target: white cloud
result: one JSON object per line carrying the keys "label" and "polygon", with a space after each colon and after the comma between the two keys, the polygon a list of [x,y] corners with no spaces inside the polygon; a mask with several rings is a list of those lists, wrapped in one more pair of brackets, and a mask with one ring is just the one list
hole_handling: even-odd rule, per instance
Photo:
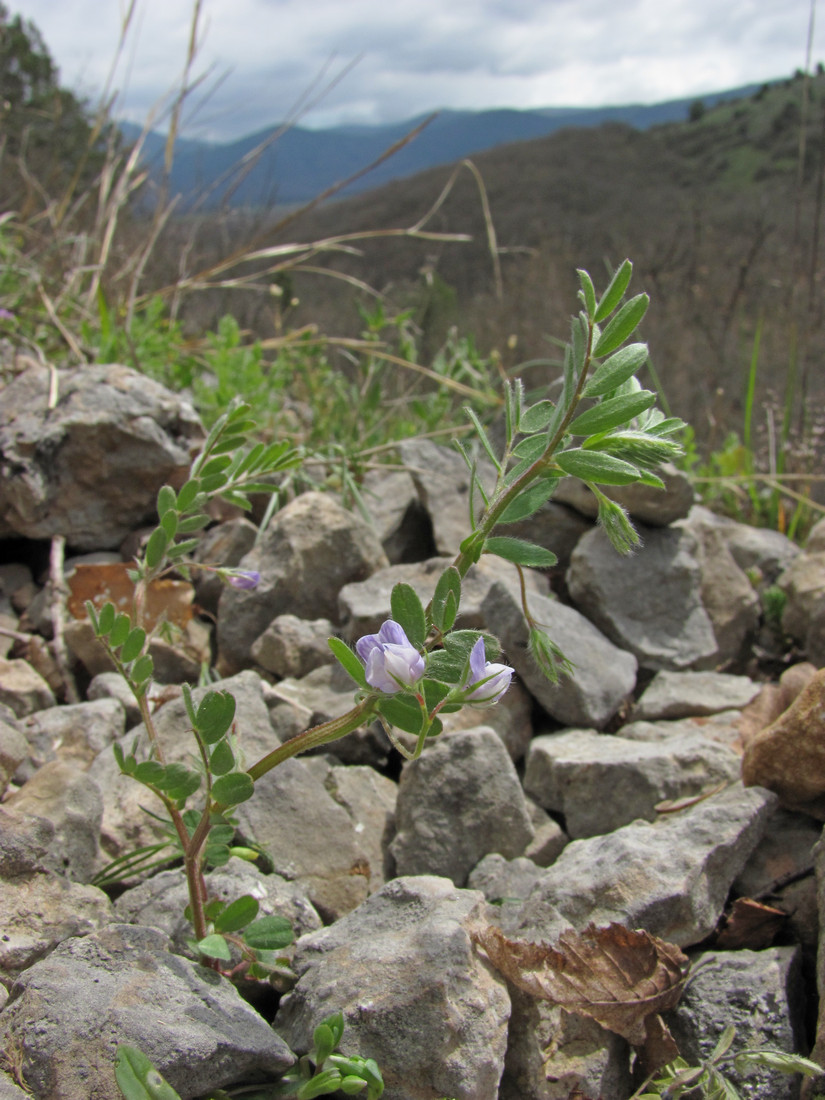
{"label": "white cloud", "polygon": [[[306,90],[359,60],[304,121],[307,125],[399,121],[442,106],[458,108],[563,106],[642,102],[696,95],[789,74],[804,63],[810,0],[624,0],[450,0],[417,0],[400,5],[381,0],[203,0],[202,44],[195,71],[211,73],[212,93],[195,116],[200,135],[237,136],[281,121]],[[116,52],[125,0],[8,0],[11,9],[35,20],[66,82],[87,96],[100,93]],[[192,0],[138,0],[136,20],[120,60],[115,86],[122,90],[120,110],[135,121],[142,121],[153,103],[173,86],[186,56]],[[813,61],[825,57],[825,29],[818,29]]]}

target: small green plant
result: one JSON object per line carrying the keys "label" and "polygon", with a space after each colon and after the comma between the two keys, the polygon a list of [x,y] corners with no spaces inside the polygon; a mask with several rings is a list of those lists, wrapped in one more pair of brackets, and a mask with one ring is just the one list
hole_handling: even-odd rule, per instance
{"label": "small green plant", "polygon": [[[324,1019],[313,1031],[313,1050],[299,1059],[295,1067],[273,1084],[250,1090],[244,1087],[243,1094],[246,1100],[312,1100],[316,1097],[341,1092],[348,1096],[359,1095],[368,1100],[378,1100],[385,1088],[379,1068],[374,1060],[356,1055],[343,1055],[339,1049],[345,1028],[343,1015],[339,1012]],[[122,1044],[118,1048],[115,1070],[116,1080],[125,1100],[180,1100],[178,1094],[163,1078],[145,1054],[136,1047]],[[211,1094],[210,1100],[230,1100],[231,1093],[220,1090]]]}
{"label": "small green plant", "polygon": [[[193,558],[200,532],[209,524],[208,506],[216,497],[249,510],[249,493],[277,493],[277,481],[300,467],[303,453],[288,442],[252,442],[256,425],[246,404],[236,404],[216,420],[182,488],[161,487],[157,502],[159,521],[130,573],[135,586],[131,609],[122,612],[111,602],[87,608],[94,632],[138,702],[145,732],[126,752],[119,744],[113,749],[120,772],[145,786],[163,805],[166,840],[120,860],[107,872],[132,870],[177,852],[182,858],[189,898],[187,913],[195,932],[191,944],[203,963],[227,975],[280,981],[286,962],[279,954],[291,941],[291,930],[279,917],[258,917],[258,902],[248,894],[228,904],[209,897],[205,870],[244,853],[234,847],[234,808],[254,795],[256,781],[290,757],[339,739],[377,718],[401,755],[414,760],[442,729],[441,716],[467,706],[492,706],[507,692],[514,669],[500,662],[497,639],[477,630],[455,630],[465,576],[485,553],[523,567],[548,568],[557,560],[548,550],[506,533],[507,526],[534,514],[552,495],[562,475],[582,477],[597,498],[599,521],[618,552],[629,553],[640,541],[625,511],[601,487],[639,483],[662,487],[655,467],[681,453],[675,437],[684,424],[654,409],[655,394],[642,388],[635,376],[648,358],[645,343],[627,343],[648,309],[644,293],[625,300],[633,266],[625,260],[599,298],[587,273],[579,271],[581,311],[573,320],[559,399],[527,403],[520,382],[506,383],[504,398],[506,428],[503,453],[498,455],[476,411],[466,410],[479,442],[476,451],[492,461],[496,482],[485,486],[474,451],[457,444],[470,469],[469,532],[453,562],[442,573],[426,608],[410,584],[398,583],[391,593],[391,616],[376,633],[359,638],[354,651],[340,639],[330,638],[331,651],[353,681],[356,703],[346,714],[303,731],[245,768],[234,727],[235,699],[227,690],[204,690],[197,701],[187,686],[183,695],[194,752],[188,763],[166,760],[147,698],[154,666],[143,612],[148,586],[174,571],[185,577],[200,566]],[[289,1083],[299,1100],[341,1089],[379,1096],[380,1077],[371,1062],[335,1055],[341,1029],[328,1021],[315,1033],[315,1054]],[[522,604],[529,627],[530,648],[539,667],[553,681],[567,670],[565,657],[530,613],[523,584]],[[255,588],[259,574],[208,565],[235,588]],[[399,732],[414,737],[412,749]]]}
{"label": "small green plant", "polygon": [[633,1094],[630,1100],[679,1100],[683,1097],[701,1097],[705,1100],[744,1100],[743,1095],[726,1074],[732,1070],[743,1075],[754,1068],[765,1067],[788,1075],[801,1074],[811,1077],[822,1075],[822,1066],[802,1056],[765,1049],[745,1050],[733,1053],[731,1047],[735,1038],[735,1027],[731,1025],[726,1028],[709,1057],[696,1066],[689,1065],[683,1058],[679,1058],[653,1074]]}

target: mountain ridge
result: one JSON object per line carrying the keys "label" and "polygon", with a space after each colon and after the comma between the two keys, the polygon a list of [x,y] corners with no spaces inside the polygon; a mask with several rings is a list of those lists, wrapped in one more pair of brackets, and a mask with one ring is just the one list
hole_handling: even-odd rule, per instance
{"label": "mountain ridge", "polygon": [[[686,120],[697,101],[706,106],[750,95],[762,85],[755,84],[690,98],[676,99],[650,105],[634,104],[588,108],[548,107],[526,110],[499,108],[477,111],[445,110],[382,126],[349,125],[319,130],[287,126],[276,140],[270,140],[282,127],[269,127],[229,142],[215,143],[186,138],[178,140],[170,180],[171,192],[182,195],[186,206],[264,207],[305,202],[377,162],[390,147],[432,118],[415,138],[339,193],[348,196],[512,142],[533,140],[570,127],[594,127],[613,120],[643,130],[668,122]],[[150,131],[144,146],[144,162],[155,179],[161,175],[166,136]],[[120,124],[127,143],[136,141],[142,132],[135,124]],[[252,166],[237,174],[237,167],[252,155]]]}

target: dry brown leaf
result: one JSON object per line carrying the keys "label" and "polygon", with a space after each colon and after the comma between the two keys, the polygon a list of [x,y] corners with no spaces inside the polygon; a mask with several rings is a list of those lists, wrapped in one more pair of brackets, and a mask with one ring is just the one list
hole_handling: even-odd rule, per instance
{"label": "dry brown leaf", "polygon": [[743,948],[759,950],[770,946],[778,932],[787,918],[787,914],[781,910],[768,906],[749,898],[738,898],[734,903],[722,929],[717,936],[716,943],[720,948],[731,950]]}
{"label": "dry brown leaf", "polygon": [[[112,602],[119,612],[130,612],[135,586],[127,574],[131,566],[126,562],[78,564],[67,578],[69,593],[67,604],[69,613],[74,619],[83,620],[88,618],[85,605],[87,600],[99,611],[106,602]],[[144,624],[147,631],[153,630],[158,623],[165,620],[183,630],[192,617],[194,590],[188,582],[165,579],[150,582],[147,591],[144,612]]]}
{"label": "dry brown leaf", "polygon": [[491,962],[509,981],[535,997],[548,1000],[569,1011],[591,1018],[636,1046],[644,1045],[647,1037],[645,1022],[647,1018],[674,1007],[679,1002],[689,961],[679,948],[643,931],[632,931],[617,923],[601,928],[591,925],[581,933],[563,933],[556,946],[511,941],[494,925],[475,932],[474,938],[487,954]]}

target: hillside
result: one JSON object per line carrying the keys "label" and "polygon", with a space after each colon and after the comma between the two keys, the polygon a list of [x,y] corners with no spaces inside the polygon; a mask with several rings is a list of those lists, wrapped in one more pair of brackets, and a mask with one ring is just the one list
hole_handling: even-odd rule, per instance
{"label": "hillside", "polygon": [[[426,122],[428,116],[422,116],[385,126],[351,126],[314,130],[298,126],[266,129],[223,144],[186,139],[178,141],[170,181],[171,192],[181,194],[188,206],[202,199],[209,209],[225,203],[236,208],[307,202],[336,183],[356,174],[378,160],[391,147]],[[594,127],[613,120],[642,130],[667,121],[687,120],[693,100],[681,99],[650,105],[634,104],[614,107],[580,108],[504,109],[476,111],[441,110],[410,143],[345,189],[351,195],[509,142],[537,139],[568,127]],[[147,139],[144,160],[155,174],[162,164],[166,137],[152,132]],[[713,93],[703,100],[708,105],[753,93],[756,86]],[[142,131],[131,123],[120,126],[127,141],[135,141]],[[236,180],[234,168],[245,166]]]}
{"label": "hillside", "polygon": [[[385,292],[398,307],[412,306],[433,347],[451,323],[476,336],[483,350],[497,349],[507,367],[554,353],[547,336],[566,336],[566,319],[575,305],[575,268],[582,265],[597,274],[629,255],[637,267],[637,280],[654,298],[645,331],[667,400],[696,424],[699,435],[719,440],[728,429],[741,426],[744,379],[758,322],[762,319],[758,397],[782,405],[788,372],[801,409],[813,410],[806,398],[821,393],[823,345],[818,211],[822,182],[822,118],[825,101],[825,77],[810,81],[803,180],[797,187],[803,86],[801,77],[765,88],[744,99],[717,105],[692,121],[640,130],[614,123],[591,129],[569,128],[544,138],[497,147],[472,158],[483,178],[499,248],[505,294],[498,300],[477,185],[465,170],[428,228],[472,234],[472,244],[452,245],[396,239],[370,243],[359,257],[336,257],[330,264]],[[327,206],[292,223],[277,240],[313,240],[344,232],[413,225],[432,206],[454,169],[443,166]],[[289,323],[313,322],[330,332],[357,325],[351,289],[331,280],[296,276],[294,286],[301,303]],[[242,318],[260,329],[263,319],[238,300]],[[546,367],[532,370],[533,381],[546,377]]]}

